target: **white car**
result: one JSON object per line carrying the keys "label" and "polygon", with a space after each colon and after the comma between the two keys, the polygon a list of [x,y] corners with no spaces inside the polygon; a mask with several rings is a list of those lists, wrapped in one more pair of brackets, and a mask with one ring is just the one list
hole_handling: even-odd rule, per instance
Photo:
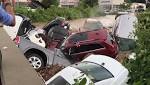
{"label": "white car", "polygon": [[38,34],[44,34],[44,30],[42,29],[40,29],[32,27],[33,26],[31,22],[30,23],[31,20],[27,17],[23,15],[19,14],[21,15],[17,14],[19,15],[15,15],[16,23],[17,24],[13,27],[4,25],[4,27],[3,27],[13,41],[16,37],[17,36],[22,36],[26,34],[30,40],[32,42],[40,46],[45,47],[46,45],[45,41],[41,38],[43,37],[38,36]]}
{"label": "white car", "polygon": [[74,84],[76,80],[81,81],[82,79],[86,79],[86,84],[84,85],[127,85],[128,77],[128,73],[129,73],[127,69],[117,61],[114,59],[107,56],[101,55],[94,55],[92,54],[81,62],[74,64],[65,68],[59,72],[47,81],[44,83],[47,85],[72,85]]}

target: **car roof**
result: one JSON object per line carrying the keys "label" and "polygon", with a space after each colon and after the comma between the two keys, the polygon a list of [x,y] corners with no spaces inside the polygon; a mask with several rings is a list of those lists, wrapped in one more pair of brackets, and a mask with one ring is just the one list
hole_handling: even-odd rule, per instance
{"label": "car roof", "polygon": [[[97,38],[96,39],[98,38],[102,40],[105,40],[107,37],[107,30],[105,29],[95,29],[97,30],[86,31],[82,32],[78,32],[73,34],[68,37],[69,38],[75,35],[82,34],[87,34],[88,38],[88,39],[92,39]],[[99,37],[95,37],[93,38],[94,34],[96,36],[101,36]],[[98,34],[97,35],[97,33],[98,33]]]}
{"label": "car roof", "polygon": [[122,70],[123,72],[124,68],[125,70],[126,68],[116,60],[110,57],[103,55],[97,55],[91,54],[93,55],[90,55],[85,59],[81,62],[85,62],[84,61],[92,62],[96,63],[106,68],[108,71],[112,73],[114,77],[118,76]]}

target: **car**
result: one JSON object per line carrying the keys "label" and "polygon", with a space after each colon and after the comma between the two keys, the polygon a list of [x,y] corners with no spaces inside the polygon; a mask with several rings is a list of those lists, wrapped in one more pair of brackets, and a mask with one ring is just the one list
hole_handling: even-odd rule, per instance
{"label": "car", "polygon": [[121,64],[116,60],[107,56],[103,55],[92,55],[94,54],[90,55],[85,59],[82,61],[75,64],[69,66],[65,68],[56,74],[51,78],[44,83],[47,85],[74,85],[76,81],[77,82],[81,82],[84,78],[85,82],[86,80],[85,84],[81,84],[84,85],[127,85],[129,71]]}
{"label": "car", "polygon": [[39,45],[32,42],[28,39],[25,39],[25,37],[19,36],[17,38],[16,36],[15,42],[17,46],[18,46],[21,51],[25,56],[28,60],[31,65],[32,65],[34,69],[38,70],[42,68],[47,66],[48,65],[53,65],[58,64],[63,66],[67,66],[71,64],[71,63],[65,56],[61,51],[61,50],[56,48],[52,50],[50,49],[45,48]]}
{"label": "car", "polygon": [[82,30],[85,31],[89,31],[99,29],[103,29],[104,28],[102,23],[99,21],[95,19],[89,18],[90,19],[86,19],[83,26]]}
{"label": "car", "polygon": [[65,40],[62,44],[60,48],[64,54],[69,59],[74,61],[72,62],[76,61],[80,61],[83,60],[86,56],[87,55],[93,53],[93,54],[97,54],[106,55],[111,57],[116,58],[116,57],[118,53],[118,46],[113,37],[108,33],[106,29],[99,29],[90,31],[75,33],[71,35],[67,38]]}
{"label": "car", "polygon": [[[19,15],[14,16],[16,17],[16,26],[12,27],[4,26],[4,28],[8,34],[22,52],[29,61],[32,66],[36,69],[40,69],[48,65],[57,64],[64,65],[62,66],[67,66],[71,64],[69,60],[67,59],[66,58],[60,50],[56,48],[50,49],[51,48],[47,48],[47,44],[40,34],[42,34],[44,33],[42,29],[36,29],[36,27],[32,25],[31,20],[25,16],[21,15],[17,14]],[[48,30],[49,25],[48,23],[46,27]],[[55,33],[52,34],[55,35]]]}
{"label": "car", "polygon": [[114,35],[114,37],[115,37],[117,41],[119,46],[119,50],[122,51],[129,51],[133,50],[136,46],[135,40],[136,42],[137,38],[135,35],[135,29],[136,31],[135,25],[137,24],[138,20],[136,16],[137,15],[131,14],[124,14],[122,15],[121,15],[117,17],[115,22],[114,25],[113,29],[112,30],[112,35]]}
{"label": "car", "polygon": [[35,27],[35,26],[31,24],[31,20],[27,17],[21,14],[16,14],[15,17],[16,21],[16,25],[13,27],[8,26],[4,25],[3,27],[4,29],[13,41],[16,37],[17,36],[22,36],[29,32],[29,31],[34,29]]}

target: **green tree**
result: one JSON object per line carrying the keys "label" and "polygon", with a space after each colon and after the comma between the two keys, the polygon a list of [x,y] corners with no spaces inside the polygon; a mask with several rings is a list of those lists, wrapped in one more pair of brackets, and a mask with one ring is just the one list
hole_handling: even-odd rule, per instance
{"label": "green tree", "polygon": [[[76,79],[74,79],[75,83],[72,85],[86,85],[87,83],[87,79],[85,75],[86,74],[84,74],[80,76]],[[90,80],[88,85],[93,85],[95,84],[91,81]]]}
{"label": "green tree", "polygon": [[90,6],[88,7],[93,7],[98,5],[98,0],[80,0],[80,5],[81,5],[86,8],[86,7]]}
{"label": "green tree", "polygon": [[135,55],[136,59],[137,60],[128,60],[128,62],[124,65],[127,65],[128,69],[129,69],[130,75],[129,85],[150,85],[150,12],[143,12],[145,13],[141,13],[137,15],[138,19],[138,24],[136,26],[136,30],[135,35],[137,36],[138,40],[136,41],[137,45],[136,50],[135,48],[136,57]]}
{"label": "green tree", "polygon": [[120,9],[121,9],[125,10],[130,9],[131,4],[129,3],[124,3],[120,5]]}
{"label": "green tree", "polygon": [[44,5],[47,7],[50,7],[51,5],[58,6],[59,4],[59,0],[43,0],[42,3]]}

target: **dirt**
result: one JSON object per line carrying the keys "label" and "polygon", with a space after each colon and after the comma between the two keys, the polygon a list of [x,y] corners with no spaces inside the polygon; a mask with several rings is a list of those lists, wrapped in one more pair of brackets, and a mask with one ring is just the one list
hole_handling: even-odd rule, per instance
{"label": "dirt", "polygon": [[57,73],[65,67],[62,66],[57,64],[55,65],[48,66],[39,70],[36,71],[42,76],[45,81],[46,81],[56,74]]}
{"label": "dirt", "polygon": [[130,51],[125,51],[123,52],[119,52],[118,56],[117,54],[117,58],[116,61],[117,59],[120,63],[124,63],[123,62],[127,57],[128,59],[128,57],[130,53]]}

